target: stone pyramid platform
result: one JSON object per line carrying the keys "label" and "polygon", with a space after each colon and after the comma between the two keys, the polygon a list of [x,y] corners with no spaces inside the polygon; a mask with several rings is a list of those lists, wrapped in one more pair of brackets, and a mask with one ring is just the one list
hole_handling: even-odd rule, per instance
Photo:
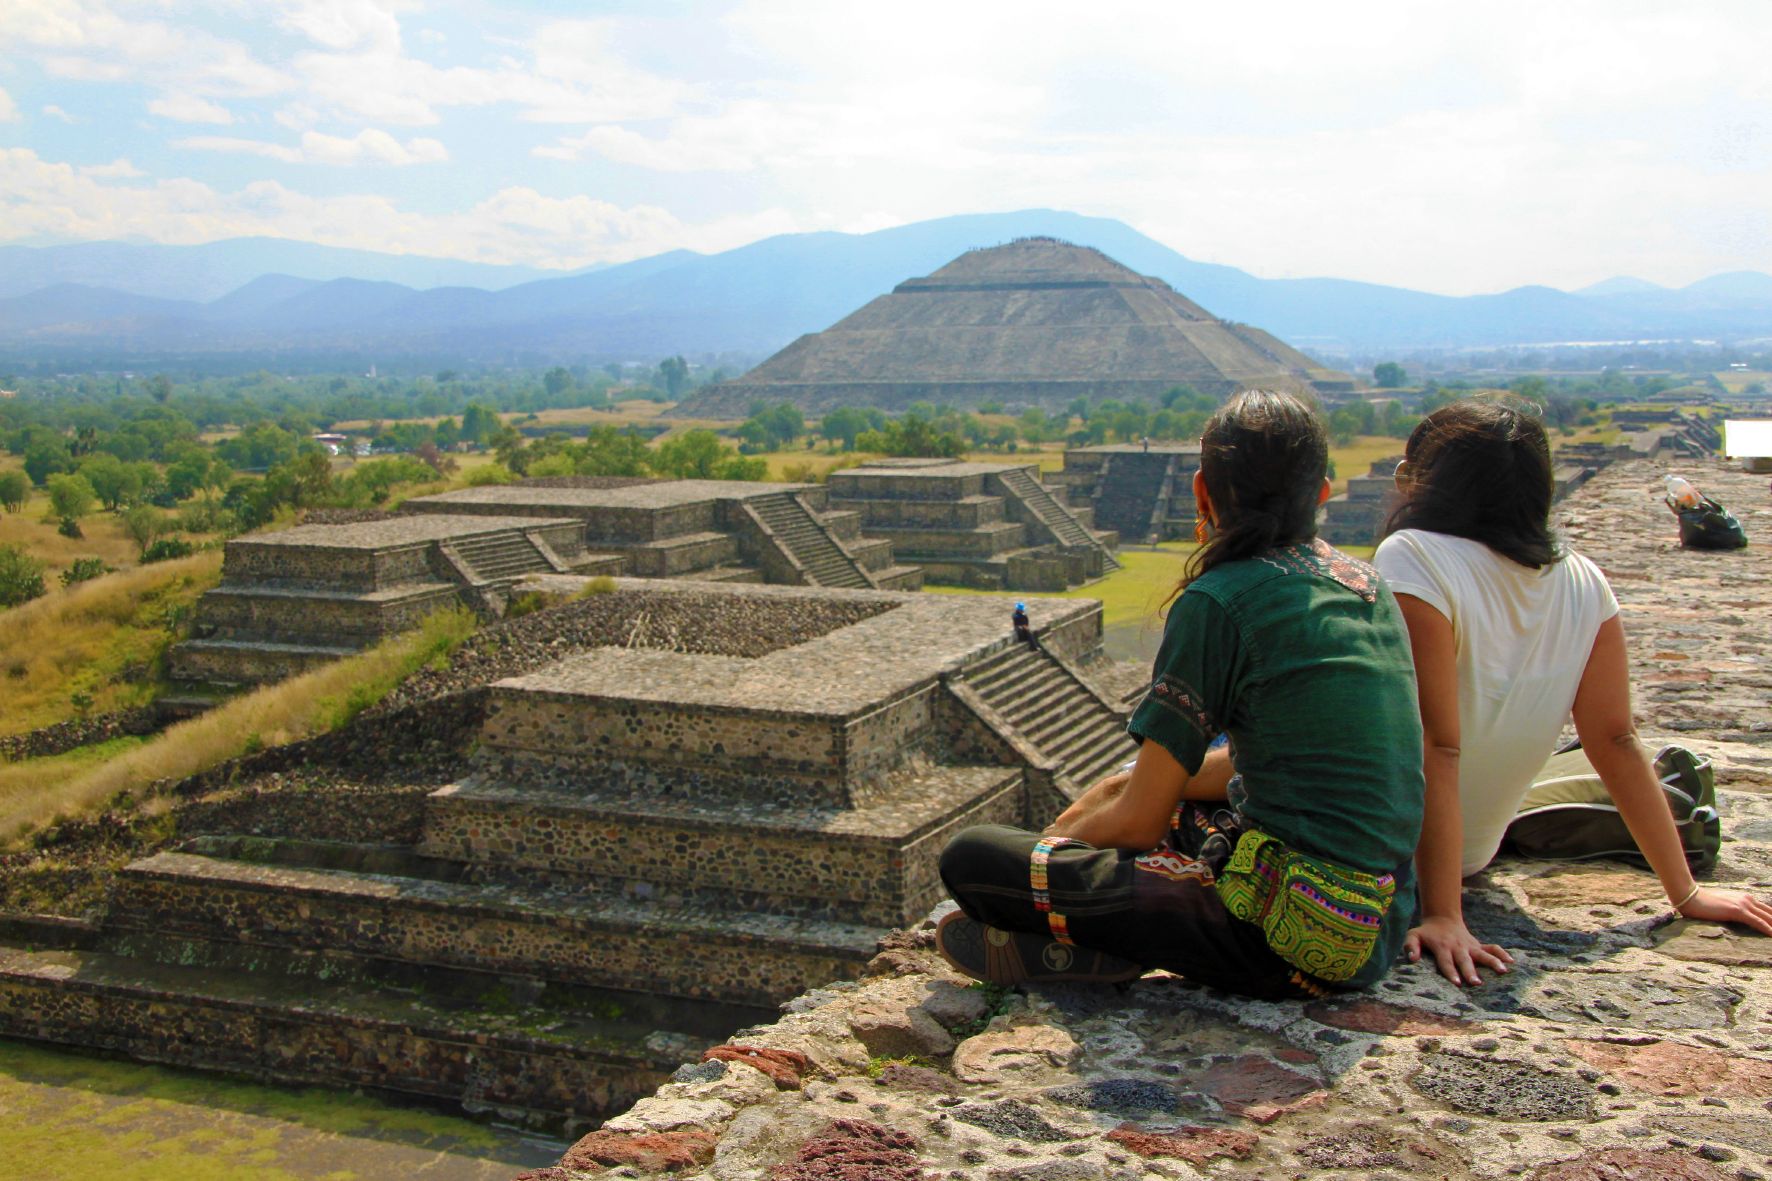
{"label": "stone pyramid platform", "polygon": [[[405,844],[216,835],[196,838],[123,867],[101,918],[92,923],[20,923],[0,932],[0,1032],[282,1080],[379,1087],[456,1101],[534,1123],[595,1119],[659,1085],[670,1068],[804,990],[856,974],[888,932],[926,912],[943,894],[936,859],[951,833],[978,822],[1042,823],[1093,779],[1131,756],[1123,709],[1094,683],[1102,633],[1097,602],[1028,599],[1039,650],[1013,639],[1009,599],[620,579],[613,594],[688,595],[707,610],[745,614],[749,655],[694,650],[697,636],[650,635],[636,613],[629,646],[590,649],[491,687],[472,774],[427,796],[419,840]],[[846,623],[809,624],[812,605],[841,595]],[[570,593],[583,578],[541,574],[524,586]]]}
{"label": "stone pyramid platform", "polygon": [[1087,512],[1080,514],[1069,506],[1064,488],[1041,484],[1036,464],[982,463],[943,459],[889,459],[831,473],[827,486],[833,507],[857,514],[864,530],[891,543],[894,551],[918,563],[931,581],[992,589],[1059,591],[1119,569],[1113,550],[1118,536],[1091,529]]}

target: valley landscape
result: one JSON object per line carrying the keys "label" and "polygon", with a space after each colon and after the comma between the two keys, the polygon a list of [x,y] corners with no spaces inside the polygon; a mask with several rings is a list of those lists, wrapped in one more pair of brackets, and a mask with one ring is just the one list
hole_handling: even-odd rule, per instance
{"label": "valley landscape", "polygon": [[[1198,535],[1194,486],[1207,419],[1242,389],[1286,390],[1316,408],[1331,441],[1321,538],[1366,560],[1398,501],[1396,463],[1424,415],[1467,397],[1525,406],[1550,436],[1558,535],[1600,565],[1621,604],[1638,727],[1712,759],[1724,845],[1712,882],[1772,890],[1766,464],[1728,426],[1772,419],[1772,276],[1756,10],[1339,14],[1278,2],[1234,13],[913,7],[890,17],[722,0],[659,12],[286,0],[258,11],[97,0],[26,0],[1,12],[0,304],[0,1177],[868,1180],[1300,1177],[1724,1181],[1772,1174],[1772,952],[1748,929],[1681,919],[1640,867],[1502,858],[1464,885],[1470,929],[1515,951],[1515,970],[1464,989],[1409,961],[1369,992],[1257,1003],[1155,971],[1124,987],[977,985],[934,952],[944,844],[977,823],[1041,828],[1139,750],[1127,733]],[[1750,544],[1725,553],[1684,549],[1661,497],[1678,473],[1736,513]],[[1702,77],[1668,61],[1701,44]]]}

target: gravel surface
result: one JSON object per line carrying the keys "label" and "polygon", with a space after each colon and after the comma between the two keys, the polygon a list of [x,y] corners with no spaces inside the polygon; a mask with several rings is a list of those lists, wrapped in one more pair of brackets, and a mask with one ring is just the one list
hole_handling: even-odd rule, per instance
{"label": "gravel surface", "polygon": [[591,597],[484,628],[456,651],[446,670],[421,669],[374,710],[380,714],[432,698],[535,671],[566,656],[600,647],[652,648],[700,654],[755,658],[807,641],[892,608],[889,602],[799,598],[783,601],[752,596],[671,592],[623,591]]}

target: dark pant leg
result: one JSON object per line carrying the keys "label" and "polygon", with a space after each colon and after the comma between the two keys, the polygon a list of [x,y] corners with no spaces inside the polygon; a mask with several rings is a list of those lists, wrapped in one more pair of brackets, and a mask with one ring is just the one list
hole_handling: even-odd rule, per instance
{"label": "dark pant leg", "polygon": [[[1310,996],[1318,990],[1270,950],[1258,927],[1231,917],[1217,895],[1210,869],[1168,844],[1147,854],[1066,844],[1052,851],[1048,864],[1048,889],[1053,909],[1066,917],[1070,937],[1077,944],[1238,993],[1263,998]],[[939,869],[951,895],[969,917],[1000,929],[1048,934],[1048,916],[1035,908],[1029,872],[1030,856],[1040,835],[1004,825],[970,827],[956,836],[943,852]]]}

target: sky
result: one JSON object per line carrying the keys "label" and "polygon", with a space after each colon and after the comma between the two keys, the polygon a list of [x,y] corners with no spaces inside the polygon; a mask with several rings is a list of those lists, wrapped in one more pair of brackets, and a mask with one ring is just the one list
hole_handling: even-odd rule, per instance
{"label": "sky", "polygon": [[861,232],[957,213],[1053,208],[1120,219],[1187,256],[1274,277],[1335,276],[1463,295],[1537,283],[1569,289],[1621,274],[1675,286],[1726,270],[1772,270],[1772,5],[1760,0],[1490,2],[1482,4],[1022,0],[507,2],[392,0],[0,0],[0,244],[127,240],[185,244],[259,234],[347,247],[557,268],[625,261],[675,248],[722,251],[774,234],[822,230]]}

